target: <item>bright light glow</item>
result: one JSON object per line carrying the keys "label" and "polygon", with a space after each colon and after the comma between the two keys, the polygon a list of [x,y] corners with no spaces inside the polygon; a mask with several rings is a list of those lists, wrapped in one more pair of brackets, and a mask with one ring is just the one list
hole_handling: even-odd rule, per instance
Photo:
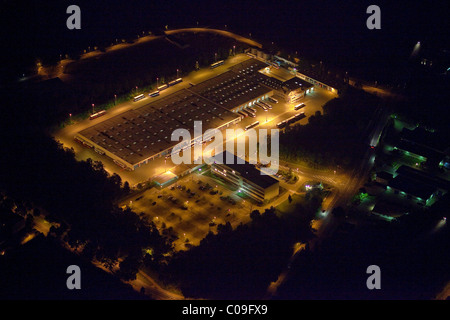
{"label": "bright light glow", "polygon": [[434,233],[441,229],[441,228],[445,226],[446,222],[446,220],[442,219],[440,220],[439,220],[437,224],[432,231],[432,233]]}
{"label": "bright light glow", "polygon": [[418,55],[420,48],[420,42],[421,41],[417,42],[413,49],[411,54],[410,57],[411,58],[412,58]]}

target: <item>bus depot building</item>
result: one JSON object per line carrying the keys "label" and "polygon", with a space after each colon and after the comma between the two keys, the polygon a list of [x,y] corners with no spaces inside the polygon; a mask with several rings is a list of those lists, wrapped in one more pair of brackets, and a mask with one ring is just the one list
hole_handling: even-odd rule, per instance
{"label": "bus depot building", "polygon": [[178,141],[171,141],[171,135],[174,130],[181,128],[187,129],[194,138],[194,121],[202,121],[202,127],[203,131],[210,129],[222,130],[241,121],[241,117],[237,112],[273,95],[273,89],[261,83],[258,71],[267,64],[255,59],[250,59],[234,66],[229,70],[217,76],[194,85],[187,89],[182,89],[136,109],[132,109],[83,130],[75,135],[75,140],[101,154],[109,157],[119,166],[127,170],[134,170],[154,159],[169,155]]}

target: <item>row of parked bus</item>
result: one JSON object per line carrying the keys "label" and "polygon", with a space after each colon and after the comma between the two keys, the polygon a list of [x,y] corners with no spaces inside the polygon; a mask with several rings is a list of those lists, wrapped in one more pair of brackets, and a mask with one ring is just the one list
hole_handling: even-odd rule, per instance
{"label": "row of parked bus", "polygon": [[[155,97],[160,95],[160,92],[164,90],[181,82],[182,82],[182,78],[178,78],[174,80],[162,85],[157,87],[157,90],[148,94],[151,97]],[[133,99],[134,102],[138,101],[146,97],[145,96],[144,94],[140,94],[136,96]]]}
{"label": "row of parked bus", "polygon": [[[270,104],[269,104],[263,101],[259,101],[254,104],[253,107],[246,107],[246,108],[239,111],[238,112],[239,115],[243,118],[250,116],[251,117],[256,117],[256,113],[258,111],[254,108],[255,107],[257,107],[263,110],[263,111],[267,111],[273,108],[272,107]],[[272,100],[277,101],[273,103],[275,103],[279,102],[274,99]]]}
{"label": "row of parked bus", "polygon": [[294,123],[306,117],[307,116],[303,113],[305,112],[301,112],[301,113],[296,114],[293,116],[287,119],[282,121],[277,124],[277,127],[281,129],[282,128],[286,127],[289,124]]}

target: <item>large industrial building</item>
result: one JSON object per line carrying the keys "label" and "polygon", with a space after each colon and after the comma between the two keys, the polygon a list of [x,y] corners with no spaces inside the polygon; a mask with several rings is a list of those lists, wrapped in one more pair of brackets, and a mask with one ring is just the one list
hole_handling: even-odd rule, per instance
{"label": "large industrial building", "polygon": [[110,157],[115,163],[125,169],[134,170],[152,160],[169,154],[178,141],[171,141],[171,135],[174,130],[180,128],[188,130],[194,138],[194,121],[201,119],[204,131],[211,129],[221,130],[239,122],[242,118],[236,112],[250,106],[262,99],[266,99],[273,94],[273,89],[262,82],[261,73],[257,72],[268,65],[256,59],[250,59],[232,67],[229,71],[195,85],[187,89],[183,89],[154,101],[141,107],[127,111],[83,130],[76,134],[75,139],[84,145]]}
{"label": "large industrial building", "polygon": [[153,159],[169,154],[178,141],[171,141],[171,135],[174,130],[180,128],[187,129],[194,137],[194,121],[202,120],[204,130],[216,128],[220,130],[240,121],[240,117],[229,111],[200,96],[193,93],[186,89],[183,89],[139,108],[130,110],[83,130],[74,137],[87,146],[94,148],[97,152],[105,154],[114,160],[121,167],[133,170]]}
{"label": "large industrial building", "polygon": [[75,137],[77,141],[101,154],[107,155],[119,166],[128,170],[134,170],[152,160],[169,154],[178,141],[171,141],[171,135],[175,129],[187,129],[194,138],[194,120],[202,121],[202,130],[214,129],[221,130],[237,123],[242,119],[238,112],[270,97],[275,93],[286,96],[295,101],[300,97],[304,97],[306,91],[313,86],[296,77],[284,82],[260,72],[269,67],[267,63],[251,58],[233,66],[227,71],[214,77],[156,100],[138,108],[130,110],[101,122],[79,132]]}

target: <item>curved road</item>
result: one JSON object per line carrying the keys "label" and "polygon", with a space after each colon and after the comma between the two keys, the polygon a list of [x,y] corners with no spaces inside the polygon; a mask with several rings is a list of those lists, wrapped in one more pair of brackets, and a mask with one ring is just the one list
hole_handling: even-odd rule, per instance
{"label": "curved road", "polygon": [[[164,31],[166,35],[189,32],[195,33],[199,32],[212,33],[235,39],[235,40],[262,49],[262,44],[250,39],[225,30],[196,27],[197,28],[184,28]],[[83,54],[79,59],[82,60],[101,56],[108,53],[108,52],[125,49],[138,44],[162,38],[163,36],[148,35],[140,38],[132,43],[122,43],[116,44],[105,49],[105,53],[99,50],[93,50]],[[38,74],[49,79],[57,77],[61,78],[65,76],[64,71],[65,66],[71,62],[75,62],[74,60],[68,59],[63,59],[56,65],[39,67]]]}
{"label": "curved road", "polygon": [[235,34],[231,32],[218,29],[200,28],[184,28],[182,29],[168,30],[164,32],[168,35],[179,33],[188,32],[205,32],[218,34],[223,36],[232,38],[240,42],[246,43],[246,44],[260,48],[262,48],[262,44],[248,38]]}

